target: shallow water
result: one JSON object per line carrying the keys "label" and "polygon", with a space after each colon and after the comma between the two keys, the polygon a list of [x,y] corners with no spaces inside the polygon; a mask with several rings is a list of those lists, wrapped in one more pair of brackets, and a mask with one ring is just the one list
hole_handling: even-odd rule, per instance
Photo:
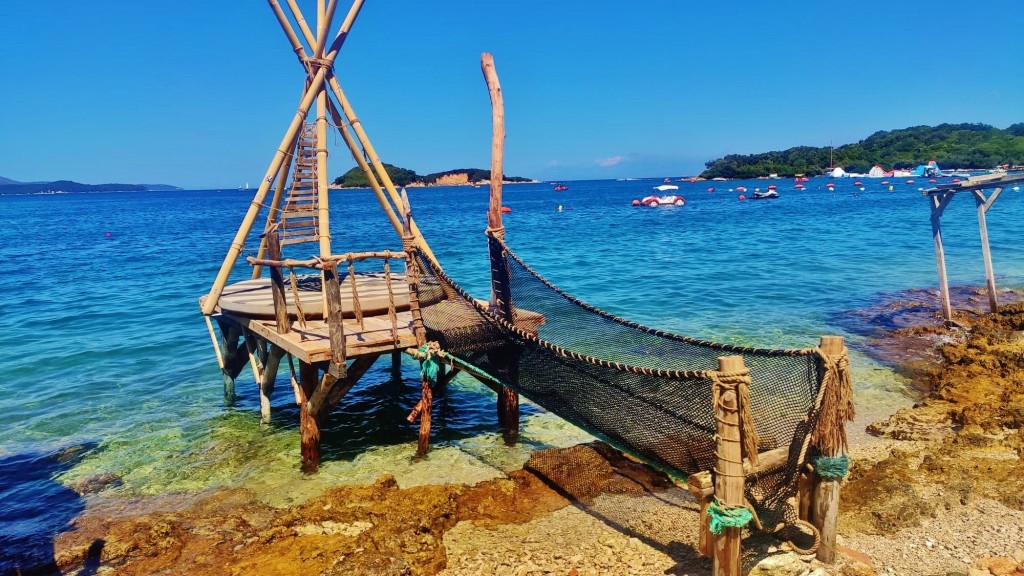
{"label": "shallow water", "polygon": [[[106,473],[120,480],[98,488],[110,496],[198,491],[215,486],[251,485],[278,504],[298,501],[333,483],[369,480],[387,469],[405,485],[434,481],[475,481],[521,465],[531,449],[571,444],[587,436],[534,406],[524,408],[523,446],[505,448],[495,434],[494,394],[461,376],[435,404],[433,452],[424,463],[409,462],[417,429],[404,420],[417,398],[416,365],[406,360],[403,382],[392,381],[385,361],[374,367],[343,402],[323,433],[324,466],[316,477],[299,473],[297,411],[283,370],[271,425],[260,425],[257,390],[247,370],[238,381],[239,403],[225,409],[219,370],[195,299],[207,291],[252,195],[248,191],[173,192],[0,196],[0,261],[4,262],[6,283],[0,297],[0,458],[34,470],[38,461],[59,461],[40,478],[25,476],[15,491],[25,497]],[[569,182],[570,190],[555,193],[549,183],[505,186],[507,241],[532,267],[569,292],[616,315],[694,337],[765,347],[812,347],[823,333],[849,337],[861,414],[882,414],[905,401],[904,385],[891,370],[855,351],[861,336],[842,332],[844,312],[869,306],[883,293],[937,285],[928,205],[915,186],[894,183],[894,192],[869,179],[863,191],[842,179],[832,193],[818,177],[798,192],[789,180],[779,180],[781,199],[741,202],[730,188],[766,186],[766,181],[677,183],[688,201],[686,207],[633,208],[629,200],[647,195],[658,180]],[[488,187],[409,189],[416,219],[446,271],[474,294],[484,296],[489,288],[484,233]],[[332,233],[336,252],[401,247],[368,190],[332,192]],[[947,208],[943,230],[951,282],[984,284],[974,202],[964,195]],[[1007,190],[989,214],[989,234],[999,285],[1024,285],[1024,254],[1013,249],[1024,208],[1020,194]],[[0,503],[0,535],[45,533],[53,528],[16,505],[25,499],[6,497]],[[65,510],[64,521],[78,512],[80,500],[68,494],[49,510]],[[72,460],[58,458],[68,446],[85,446]],[[235,276],[239,280],[249,273],[243,262]]]}

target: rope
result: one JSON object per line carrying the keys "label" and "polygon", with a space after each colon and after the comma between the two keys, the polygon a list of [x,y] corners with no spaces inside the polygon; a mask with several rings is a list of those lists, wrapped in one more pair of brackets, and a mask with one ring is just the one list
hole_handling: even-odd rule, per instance
{"label": "rope", "polygon": [[297,312],[297,316],[300,324],[305,330],[306,326],[305,315],[302,308],[298,288],[298,281],[293,268],[289,266],[289,278],[293,294],[293,298]]}
{"label": "rope", "polygon": [[359,324],[361,329],[365,329],[364,320],[356,284],[356,276],[352,257],[349,254],[348,259],[348,273],[351,283],[352,298],[355,316]]}
{"label": "rope", "polygon": [[707,509],[707,513],[710,520],[710,529],[713,534],[720,535],[725,528],[744,528],[753,518],[752,512],[744,506],[727,508],[720,505],[717,499],[711,501]]}
{"label": "rope", "polygon": [[389,260],[390,256],[390,251],[385,251],[383,266],[384,271],[386,288],[388,295],[389,306],[388,311],[388,315],[391,322],[393,340],[396,348],[399,344],[400,337],[398,333],[397,318],[394,299],[394,294],[392,288],[392,283]]}
{"label": "rope", "polygon": [[820,537],[820,533],[814,525],[804,520],[794,520],[792,524],[795,527],[800,527],[807,530],[814,538],[812,545],[806,549],[801,548],[794,543],[792,539],[787,540],[792,548],[797,554],[806,556],[807,555],[814,554],[820,546],[821,542]]}
{"label": "rope", "polygon": [[418,350],[420,355],[421,367],[421,376],[424,381],[428,382],[432,385],[436,384],[441,365],[438,359],[441,350],[440,345],[436,342],[430,342],[421,346]]}
{"label": "rope", "polygon": [[850,461],[847,455],[843,454],[837,457],[823,456],[817,458],[814,462],[815,471],[821,479],[832,480],[842,479],[849,473]]}
{"label": "rope", "polygon": [[845,427],[846,422],[854,421],[855,409],[853,403],[853,394],[848,355],[844,353],[836,356],[828,356],[818,350],[819,357],[824,366],[824,375],[822,381],[822,395],[818,422],[812,433],[811,440],[824,455],[832,456],[847,452],[848,445]]}
{"label": "rope", "polygon": [[758,466],[758,449],[759,439],[753,421],[749,388],[751,381],[749,370],[744,370],[739,372],[725,373],[715,373],[711,378],[717,385],[712,387],[713,404],[716,408],[716,420],[726,423],[717,417],[720,408],[722,412],[729,409],[722,405],[720,399],[721,392],[729,390],[735,390],[737,403],[736,410],[739,414],[739,440],[741,444],[742,455],[747,457],[753,466]]}

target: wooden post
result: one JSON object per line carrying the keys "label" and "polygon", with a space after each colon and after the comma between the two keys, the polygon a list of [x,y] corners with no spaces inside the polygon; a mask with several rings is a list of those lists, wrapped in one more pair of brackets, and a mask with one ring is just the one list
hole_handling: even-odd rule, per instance
{"label": "wooden post", "polygon": [[391,379],[396,382],[401,382],[402,378],[402,370],[401,366],[402,360],[402,351],[396,350],[391,353]]}
{"label": "wooden post", "polygon": [[331,358],[328,371],[335,379],[344,378],[346,365],[346,346],[343,321],[342,303],[336,262],[326,262],[322,267],[327,303],[326,318],[328,327],[331,351]]}
{"label": "wooden post", "polygon": [[214,317],[217,322],[221,334],[220,347],[223,352],[223,365],[222,370],[225,405],[232,406],[236,398],[235,389],[235,380],[248,362],[248,356],[239,345],[239,340],[242,336],[242,330],[238,325],[218,315]]}
{"label": "wooden post", "polygon": [[991,256],[987,229],[986,216],[987,211],[991,204],[1001,192],[1003,188],[997,188],[993,194],[991,200],[987,202],[983,194],[980,190],[974,192],[976,201],[978,222],[979,226],[988,293],[990,306],[990,311],[994,313],[998,310],[998,304],[993,267]]}
{"label": "wooden post", "polygon": [[[492,107],[492,149],[488,219],[488,230],[499,239],[504,235],[501,212],[503,171],[503,152],[505,135],[503,97],[492,54],[484,52],[481,57],[481,67],[488,90]],[[504,319],[511,323],[515,322],[508,269],[497,243],[491,238],[489,245],[492,278],[491,305],[499,310]],[[507,445],[517,444],[519,432],[519,396],[514,390],[503,387],[498,395],[497,407],[499,424],[502,429],[504,440]],[[508,363],[509,381],[515,381],[514,375],[518,368],[518,358],[508,357],[502,360]],[[513,355],[510,350],[505,356]]]}
{"label": "wooden post", "polygon": [[[716,429],[716,461],[715,496],[721,506],[728,508],[745,506],[744,485],[745,478],[742,462],[742,451],[740,427],[739,398],[735,387],[725,387],[716,381],[718,402],[715,407]],[[741,572],[741,542],[742,528],[723,528],[722,533],[714,536],[713,576],[739,576]],[[746,370],[742,356],[724,356],[718,358],[718,371],[724,373],[734,373]]]}
{"label": "wooden post", "polygon": [[276,378],[280,363],[286,351],[277,345],[271,344],[262,376],[262,380],[259,382],[260,390],[260,405],[261,421],[268,424],[271,420],[271,406],[270,397],[274,390]]}
{"label": "wooden post", "polygon": [[933,237],[935,249],[939,283],[941,306],[944,319],[948,322],[952,321],[952,314],[947,275],[941,233],[941,217],[944,210],[954,195],[953,193],[947,193],[941,196],[935,194],[930,197],[932,202],[931,219]]}
{"label": "wooden post", "polygon": [[714,495],[714,482],[710,472],[702,471],[688,476],[688,489],[701,505],[700,520],[700,530],[697,550],[705,557],[712,557],[714,553],[713,539],[710,530],[710,521],[707,511]]}
{"label": "wooden post", "polygon": [[[279,334],[285,334],[291,331],[282,272],[280,266],[271,266],[270,271],[272,295],[276,321],[276,327]],[[266,233],[268,254],[271,260],[281,261],[282,256],[280,242],[276,226]]]}
{"label": "wooden post", "polygon": [[[836,552],[835,547],[841,479],[824,479],[819,476],[814,495],[812,522],[820,533],[821,541],[817,551],[817,559],[828,564],[834,562]],[[820,340],[819,347],[826,356],[837,358],[846,354],[843,337],[835,336],[823,336]],[[836,457],[842,455],[841,449],[837,447],[819,447],[823,455],[827,457]],[[837,384],[839,380],[831,380]]]}
{"label": "wooden post", "polygon": [[[416,245],[413,229],[413,219],[407,193],[403,190],[400,200],[403,217],[403,244],[406,250],[406,279],[409,287],[410,303],[410,314],[412,318],[412,328],[418,347],[422,347],[426,343],[426,331],[422,319],[418,295],[419,273],[419,264],[413,249]],[[420,422],[416,456],[421,458],[429,450],[429,438],[431,426],[432,398],[432,390],[428,379],[421,376],[421,399],[408,418],[411,423],[418,415]],[[400,357],[396,360],[400,362]]]}
{"label": "wooden post", "polygon": [[300,406],[300,423],[302,470],[306,472],[315,472],[318,468],[320,457],[320,420],[318,411],[314,412],[309,401],[318,386],[318,372],[317,368],[305,362],[300,362],[299,369],[299,385],[303,397]]}

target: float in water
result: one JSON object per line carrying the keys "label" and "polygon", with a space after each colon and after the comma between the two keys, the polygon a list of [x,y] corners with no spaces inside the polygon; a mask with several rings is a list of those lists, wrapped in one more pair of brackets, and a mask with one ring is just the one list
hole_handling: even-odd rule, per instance
{"label": "float in water", "polygon": [[666,206],[681,206],[685,205],[685,197],[678,195],[666,195],[662,196],[654,195],[650,195],[640,199],[634,199],[631,204],[634,206],[647,206],[651,207]]}

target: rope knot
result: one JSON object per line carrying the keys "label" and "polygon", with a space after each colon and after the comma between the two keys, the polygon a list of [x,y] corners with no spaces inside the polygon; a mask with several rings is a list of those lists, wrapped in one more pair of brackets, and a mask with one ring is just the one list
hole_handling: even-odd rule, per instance
{"label": "rope knot", "polygon": [[440,363],[439,359],[441,350],[439,343],[434,340],[420,346],[419,351],[421,355],[421,373],[422,379],[428,382],[432,385],[436,384],[440,367]]}
{"label": "rope knot", "polygon": [[739,423],[739,432],[742,454],[749,459],[751,464],[755,466],[759,464],[757,447],[760,441],[753,420],[749,388],[752,382],[749,370],[745,369],[737,372],[714,372],[713,399],[713,404],[716,408],[721,406],[721,392],[733,390],[736,394],[736,409],[740,416]]}
{"label": "rope knot", "polygon": [[743,528],[754,518],[749,509],[744,506],[736,507],[724,507],[716,499],[711,501],[707,509],[707,513],[710,520],[710,529],[713,534],[720,535],[725,528]]}

